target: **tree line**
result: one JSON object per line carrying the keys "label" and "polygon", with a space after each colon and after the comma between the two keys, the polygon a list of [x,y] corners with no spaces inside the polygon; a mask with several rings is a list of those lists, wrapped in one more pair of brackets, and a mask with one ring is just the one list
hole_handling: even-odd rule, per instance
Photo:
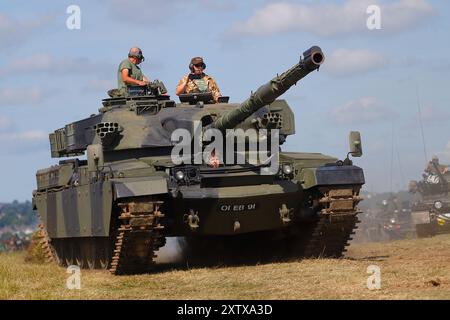
{"label": "tree line", "polygon": [[20,202],[16,200],[11,203],[4,204],[0,205],[0,228],[8,227],[33,225],[37,224],[38,220],[36,212],[32,210],[32,205],[30,201]]}

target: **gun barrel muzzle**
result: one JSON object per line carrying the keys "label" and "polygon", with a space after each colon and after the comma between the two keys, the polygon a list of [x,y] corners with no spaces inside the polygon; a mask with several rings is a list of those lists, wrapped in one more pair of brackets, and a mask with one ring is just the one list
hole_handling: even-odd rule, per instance
{"label": "gun barrel muzzle", "polygon": [[320,47],[316,46],[314,46],[309,49],[303,53],[304,59],[304,64],[307,69],[311,70],[318,69],[325,59],[325,57]]}

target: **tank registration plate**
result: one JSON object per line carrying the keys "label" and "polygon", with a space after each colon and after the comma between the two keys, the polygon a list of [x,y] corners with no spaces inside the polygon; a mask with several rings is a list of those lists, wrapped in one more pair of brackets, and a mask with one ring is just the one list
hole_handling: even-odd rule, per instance
{"label": "tank registration plate", "polygon": [[231,212],[240,212],[253,211],[257,209],[257,207],[256,203],[248,203],[246,204],[223,204],[219,205],[219,211],[224,213]]}

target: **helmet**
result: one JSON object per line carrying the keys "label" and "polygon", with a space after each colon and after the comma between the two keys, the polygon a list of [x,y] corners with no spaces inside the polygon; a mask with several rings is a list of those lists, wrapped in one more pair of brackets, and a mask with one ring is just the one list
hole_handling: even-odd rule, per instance
{"label": "helmet", "polygon": [[141,60],[141,61],[145,61],[145,57],[143,56],[142,51],[140,48],[136,47],[129,49],[128,57],[134,57]]}
{"label": "helmet", "polygon": [[201,64],[203,65],[203,69],[206,69],[206,64],[204,62],[202,57],[194,57],[193,59],[192,57],[190,64],[189,63],[189,68],[193,73],[193,69],[194,65]]}

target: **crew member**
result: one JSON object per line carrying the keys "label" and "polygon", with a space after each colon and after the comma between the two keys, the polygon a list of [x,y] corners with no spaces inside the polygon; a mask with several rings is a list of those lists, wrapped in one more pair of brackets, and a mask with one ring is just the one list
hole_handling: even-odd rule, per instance
{"label": "crew member", "polygon": [[204,69],[206,68],[206,64],[204,62],[202,57],[193,57],[189,65],[190,73],[186,75],[180,80],[178,85],[176,88],[176,94],[178,95],[186,93],[196,93],[211,92],[214,102],[218,102],[219,97],[221,97],[221,93],[214,79],[210,76],[204,73]]}
{"label": "crew member", "polygon": [[144,75],[139,66],[139,64],[145,60],[141,49],[137,47],[134,47],[129,50],[128,58],[123,60],[119,65],[118,70],[118,89],[123,92],[126,91],[126,87],[130,85],[145,86],[151,81]]}

